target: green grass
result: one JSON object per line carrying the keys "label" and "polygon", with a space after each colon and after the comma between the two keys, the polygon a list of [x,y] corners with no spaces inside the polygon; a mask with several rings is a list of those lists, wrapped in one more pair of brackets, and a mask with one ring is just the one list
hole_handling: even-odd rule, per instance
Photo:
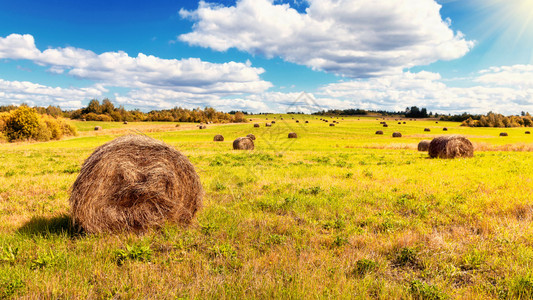
{"label": "green grass", "polygon": [[[415,151],[418,141],[442,134],[442,126],[450,129],[446,134],[465,134],[482,150],[514,149],[527,151],[533,144],[533,137],[524,134],[525,128],[465,128],[451,122],[418,121],[400,125],[390,119],[384,129],[375,118],[346,118],[334,127],[308,116],[296,116],[298,124],[287,115],[271,128],[253,128],[251,123],[264,124],[272,116],[259,116],[249,124],[211,126],[204,130],[187,130],[147,133],[175,147],[188,156],[199,174],[206,193],[204,206],[191,226],[184,228],[170,224],[159,230],[140,235],[128,234],[79,235],[71,229],[68,213],[68,192],[83,162],[95,148],[122,133],[113,131],[124,124],[97,122],[105,131],[92,133],[93,122],[78,122],[75,126],[84,134],[72,139],[43,143],[0,144],[0,298],[232,298],[335,298],[354,299],[381,298],[432,299],[465,298],[527,298],[532,296],[533,228],[533,153],[526,151],[477,151],[472,159],[442,160],[428,159],[426,154]],[[232,140],[249,133],[257,135],[256,150],[249,152],[232,151]],[[211,142],[215,134],[224,134],[225,142]],[[287,139],[287,132],[298,132],[298,139]],[[401,131],[404,138],[391,138],[393,131]],[[374,136],[375,130],[384,130],[384,136]],[[509,137],[498,137],[501,131],[509,132]],[[132,128],[145,124],[129,123]],[[162,123],[149,126],[168,126]]]}

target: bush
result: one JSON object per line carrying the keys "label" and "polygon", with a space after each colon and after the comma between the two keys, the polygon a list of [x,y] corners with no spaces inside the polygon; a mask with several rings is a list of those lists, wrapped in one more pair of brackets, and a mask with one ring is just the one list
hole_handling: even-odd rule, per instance
{"label": "bush", "polygon": [[76,135],[77,133],[75,128],[60,118],[55,118],[48,115],[39,115],[35,109],[23,105],[16,109],[8,113],[2,113],[0,116],[0,141],[5,134],[5,139],[11,142],[25,140],[47,141],[51,139],[57,140],[61,138],[65,135]]}

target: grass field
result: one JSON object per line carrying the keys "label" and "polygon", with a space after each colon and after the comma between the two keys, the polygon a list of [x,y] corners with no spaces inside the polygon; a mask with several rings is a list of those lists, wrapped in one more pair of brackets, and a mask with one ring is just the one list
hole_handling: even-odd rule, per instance
{"label": "grass field", "polygon": [[[195,129],[195,124],[143,123],[75,123],[81,136],[65,140],[43,143],[0,144],[0,298],[83,299],[175,298],[220,299],[267,298],[307,299],[312,298],[468,299],[533,298],[533,156],[533,137],[524,134],[525,128],[466,128],[450,122],[420,121],[399,125],[393,120],[388,120],[389,128],[383,128],[375,118],[346,118],[333,128],[311,116],[285,116],[254,116],[261,127],[253,128],[251,124],[210,125],[204,130]],[[204,206],[191,226],[184,228],[174,225],[141,235],[127,234],[80,235],[70,229],[68,198],[69,190],[83,162],[95,148],[119,135],[139,131],[164,141],[186,154],[197,169],[206,193]],[[427,154],[416,151],[417,143],[444,133],[468,135],[477,148],[474,158],[450,160],[428,159]],[[241,152],[232,150],[232,140],[249,133],[257,135],[256,150]],[[222,134],[226,140],[216,143],[211,140],[215,134]],[[263,126],[275,117],[277,122],[271,129]],[[296,132],[299,139],[287,139],[288,132]],[[403,138],[391,138],[393,131],[402,132]],[[90,129],[99,124],[105,129],[96,133]],[[384,130],[384,136],[374,135],[376,130]],[[504,130],[510,137],[498,137]]]}

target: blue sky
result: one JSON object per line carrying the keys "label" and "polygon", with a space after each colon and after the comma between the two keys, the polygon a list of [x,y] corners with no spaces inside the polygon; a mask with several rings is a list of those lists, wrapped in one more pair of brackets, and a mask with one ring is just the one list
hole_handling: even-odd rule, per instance
{"label": "blue sky", "polygon": [[[512,114],[533,110],[533,0],[400,0],[307,0],[278,1],[270,0],[207,1],[68,1],[0,0],[0,104],[58,105],[68,110],[86,105],[90,99],[110,98],[115,103],[145,111],[179,106],[188,108],[210,106],[223,111],[240,110],[255,112],[314,111],[319,109],[352,108],[401,110],[414,105],[443,113],[484,113],[491,111]],[[304,91],[310,97],[300,97]]]}

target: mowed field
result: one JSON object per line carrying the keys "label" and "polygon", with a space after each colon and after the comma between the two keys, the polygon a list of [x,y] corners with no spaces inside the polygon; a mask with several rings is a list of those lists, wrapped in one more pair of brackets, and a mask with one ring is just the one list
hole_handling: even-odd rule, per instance
{"label": "mowed field", "polygon": [[[334,127],[308,115],[270,115],[251,117],[255,120],[246,124],[210,125],[204,130],[197,129],[194,124],[158,123],[128,123],[73,122],[81,134],[75,138],[43,143],[0,144],[0,298],[81,299],[147,299],[154,298],[235,299],[250,298],[315,299],[330,298],[353,299],[381,298],[394,299],[459,299],[533,298],[533,158],[533,136],[525,134],[526,128],[464,128],[453,122],[409,121],[400,125],[393,119],[387,121],[389,128],[383,128],[375,117],[346,118]],[[206,192],[204,205],[188,228],[172,225],[140,235],[126,233],[90,235],[74,233],[69,225],[69,191],[85,159],[100,145],[120,135],[140,132],[164,141],[185,154],[195,166]],[[418,141],[443,134],[466,135],[476,146],[474,158],[449,160],[429,159],[427,153],[415,151]],[[232,151],[232,140],[250,133],[256,134],[255,151]],[[223,134],[225,142],[212,142],[214,134]],[[288,132],[297,132],[298,139],[287,139]],[[403,138],[391,138],[394,131],[403,133]],[[265,127],[275,116],[277,122],[271,127]],[[95,125],[103,126],[103,131],[92,131]],[[375,130],[384,130],[384,136],[375,135]],[[499,132],[507,132],[509,137],[499,137]],[[257,121],[261,128],[252,128]]]}

